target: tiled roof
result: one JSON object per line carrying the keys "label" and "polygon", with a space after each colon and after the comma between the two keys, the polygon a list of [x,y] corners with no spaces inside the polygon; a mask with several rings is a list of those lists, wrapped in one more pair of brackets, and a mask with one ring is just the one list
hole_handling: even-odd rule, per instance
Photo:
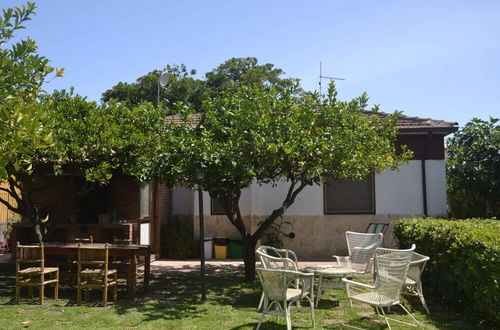
{"label": "tiled roof", "polygon": [[[452,133],[458,129],[458,122],[448,122],[443,120],[439,120],[428,118],[413,117],[404,115],[401,114],[398,119],[398,128],[402,131],[410,131],[441,130]],[[386,118],[389,114],[382,112],[378,112],[378,115],[382,118]],[[367,114],[372,114],[373,112],[365,110],[363,112]]]}
{"label": "tiled roof", "polygon": [[[399,130],[404,132],[419,131],[442,131],[446,133],[450,133],[455,132],[458,128],[458,122],[449,122],[442,120],[438,120],[429,118],[425,118],[413,117],[404,115],[400,115],[398,119],[398,126]],[[166,117],[166,121],[173,123],[182,123],[183,119],[178,115],[171,115]],[[199,121],[201,117],[201,113],[198,113],[191,116],[191,126],[196,126]],[[382,112],[376,112],[382,119],[386,118],[390,114]],[[373,111],[363,110],[363,114],[364,113],[368,115],[373,114]]]}

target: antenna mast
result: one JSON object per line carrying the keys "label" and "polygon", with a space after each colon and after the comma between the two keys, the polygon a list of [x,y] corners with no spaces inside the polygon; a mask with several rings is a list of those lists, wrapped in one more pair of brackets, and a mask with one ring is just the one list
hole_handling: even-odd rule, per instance
{"label": "antenna mast", "polygon": [[327,76],[323,76],[322,73],[322,63],[320,60],[320,67],[319,84],[319,93],[321,96],[322,90],[322,79],[337,80],[345,80],[345,78],[331,77]]}

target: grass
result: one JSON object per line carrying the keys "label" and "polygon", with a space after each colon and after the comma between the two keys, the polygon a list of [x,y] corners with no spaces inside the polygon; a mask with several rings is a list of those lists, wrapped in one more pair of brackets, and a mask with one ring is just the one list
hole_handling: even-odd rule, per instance
{"label": "grass", "polygon": [[[196,268],[188,268],[181,271],[167,268],[160,272],[154,272],[149,292],[141,294],[132,302],[125,300],[125,291],[123,287],[119,293],[119,301],[105,308],[97,306],[101,298],[99,291],[92,295],[88,304],[76,307],[76,290],[70,287],[62,288],[60,300],[50,299],[53,293],[51,289],[46,290],[47,301],[44,306],[37,305],[36,290],[34,299],[28,299],[24,290],[22,304],[16,305],[13,300],[14,278],[11,273],[0,272],[0,329],[7,329],[177,329],[255,329],[259,315],[256,311],[261,292],[259,283],[243,283],[241,268],[233,266],[208,266],[208,302],[200,304],[198,273]],[[315,313],[317,328],[334,329],[341,329],[343,323],[366,329],[386,329],[385,324],[373,314],[373,309],[367,306],[348,308],[343,290],[334,290],[323,296]],[[426,329],[471,329],[475,327],[466,323],[455,313],[430,305],[432,315],[426,315],[416,300],[406,304],[410,307],[415,317],[426,325]],[[292,324],[294,328],[309,328],[311,324],[308,311],[299,311],[292,314]],[[266,317],[267,322],[260,329],[285,329],[284,318]],[[392,317],[403,320],[410,320],[400,310],[394,308]],[[405,328],[393,322],[393,329]]]}

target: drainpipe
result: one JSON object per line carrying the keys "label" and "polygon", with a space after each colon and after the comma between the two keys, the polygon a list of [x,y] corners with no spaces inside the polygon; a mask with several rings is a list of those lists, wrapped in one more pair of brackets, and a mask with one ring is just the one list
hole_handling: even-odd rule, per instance
{"label": "drainpipe", "polygon": [[422,176],[421,174],[422,180],[422,186],[423,192],[422,190],[423,196],[423,210],[424,216],[427,216],[428,215],[427,206],[427,197],[426,178],[426,173],[425,156],[424,156],[421,161],[421,168]]}
{"label": "drainpipe", "polygon": [[428,131],[428,140],[426,148],[422,156],[421,162],[422,182],[422,186],[423,206],[423,210],[424,216],[428,216],[427,197],[426,176],[426,163],[425,163],[427,156],[428,152],[429,152],[432,140],[432,133]]}

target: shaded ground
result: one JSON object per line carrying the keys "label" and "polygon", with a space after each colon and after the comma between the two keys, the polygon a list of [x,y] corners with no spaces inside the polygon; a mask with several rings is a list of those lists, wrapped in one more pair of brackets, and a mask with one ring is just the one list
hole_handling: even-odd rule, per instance
{"label": "shaded ground", "polygon": [[[0,329],[40,329],[44,328],[59,329],[67,328],[76,329],[93,329],[97,328],[116,329],[252,329],[256,326],[259,315],[256,311],[261,292],[259,283],[243,283],[242,265],[237,263],[220,263],[207,265],[208,302],[201,305],[199,297],[199,266],[194,263],[180,264],[168,264],[154,263],[151,287],[148,293],[139,293],[138,298],[132,302],[125,300],[125,287],[120,288],[118,301],[105,308],[96,307],[102,297],[98,291],[90,297],[91,303],[76,307],[76,290],[65,286],[61,291],[61,299],[57,301],[50,299],[53,293],[51,289],[47,290],[48,301],[44,306],[36,305],[36,291],[34,300],[25,298],[20,306],[13,303],[14,276],[5,272],[0,272]],[[353,308],[348,308],[344,293],[340,290],[334,290],[323,297],[316,311],[317,328],[336,329],[346,328],[341,324],[346,324],[367,329],[385,329],[386,325],[374,316],[373,309],[367,306],[357,305]],[[433,314],[429,317],[424,313],[417,301],[410,300],[409,308],[413,306],[414,315],[430,329],[470,329],[477,328],[461,321],[459,315],[441,309],[437,306],[429,305]],[[293,313],[292,320],[294,328],[309,328],[311,323],[307,311]],[[284,320],[269,317],[261,329],[285,329]],[[408,320],[399,310],[394,308],[395,318]],[[394,323],[394,329],[405,329]]]}

